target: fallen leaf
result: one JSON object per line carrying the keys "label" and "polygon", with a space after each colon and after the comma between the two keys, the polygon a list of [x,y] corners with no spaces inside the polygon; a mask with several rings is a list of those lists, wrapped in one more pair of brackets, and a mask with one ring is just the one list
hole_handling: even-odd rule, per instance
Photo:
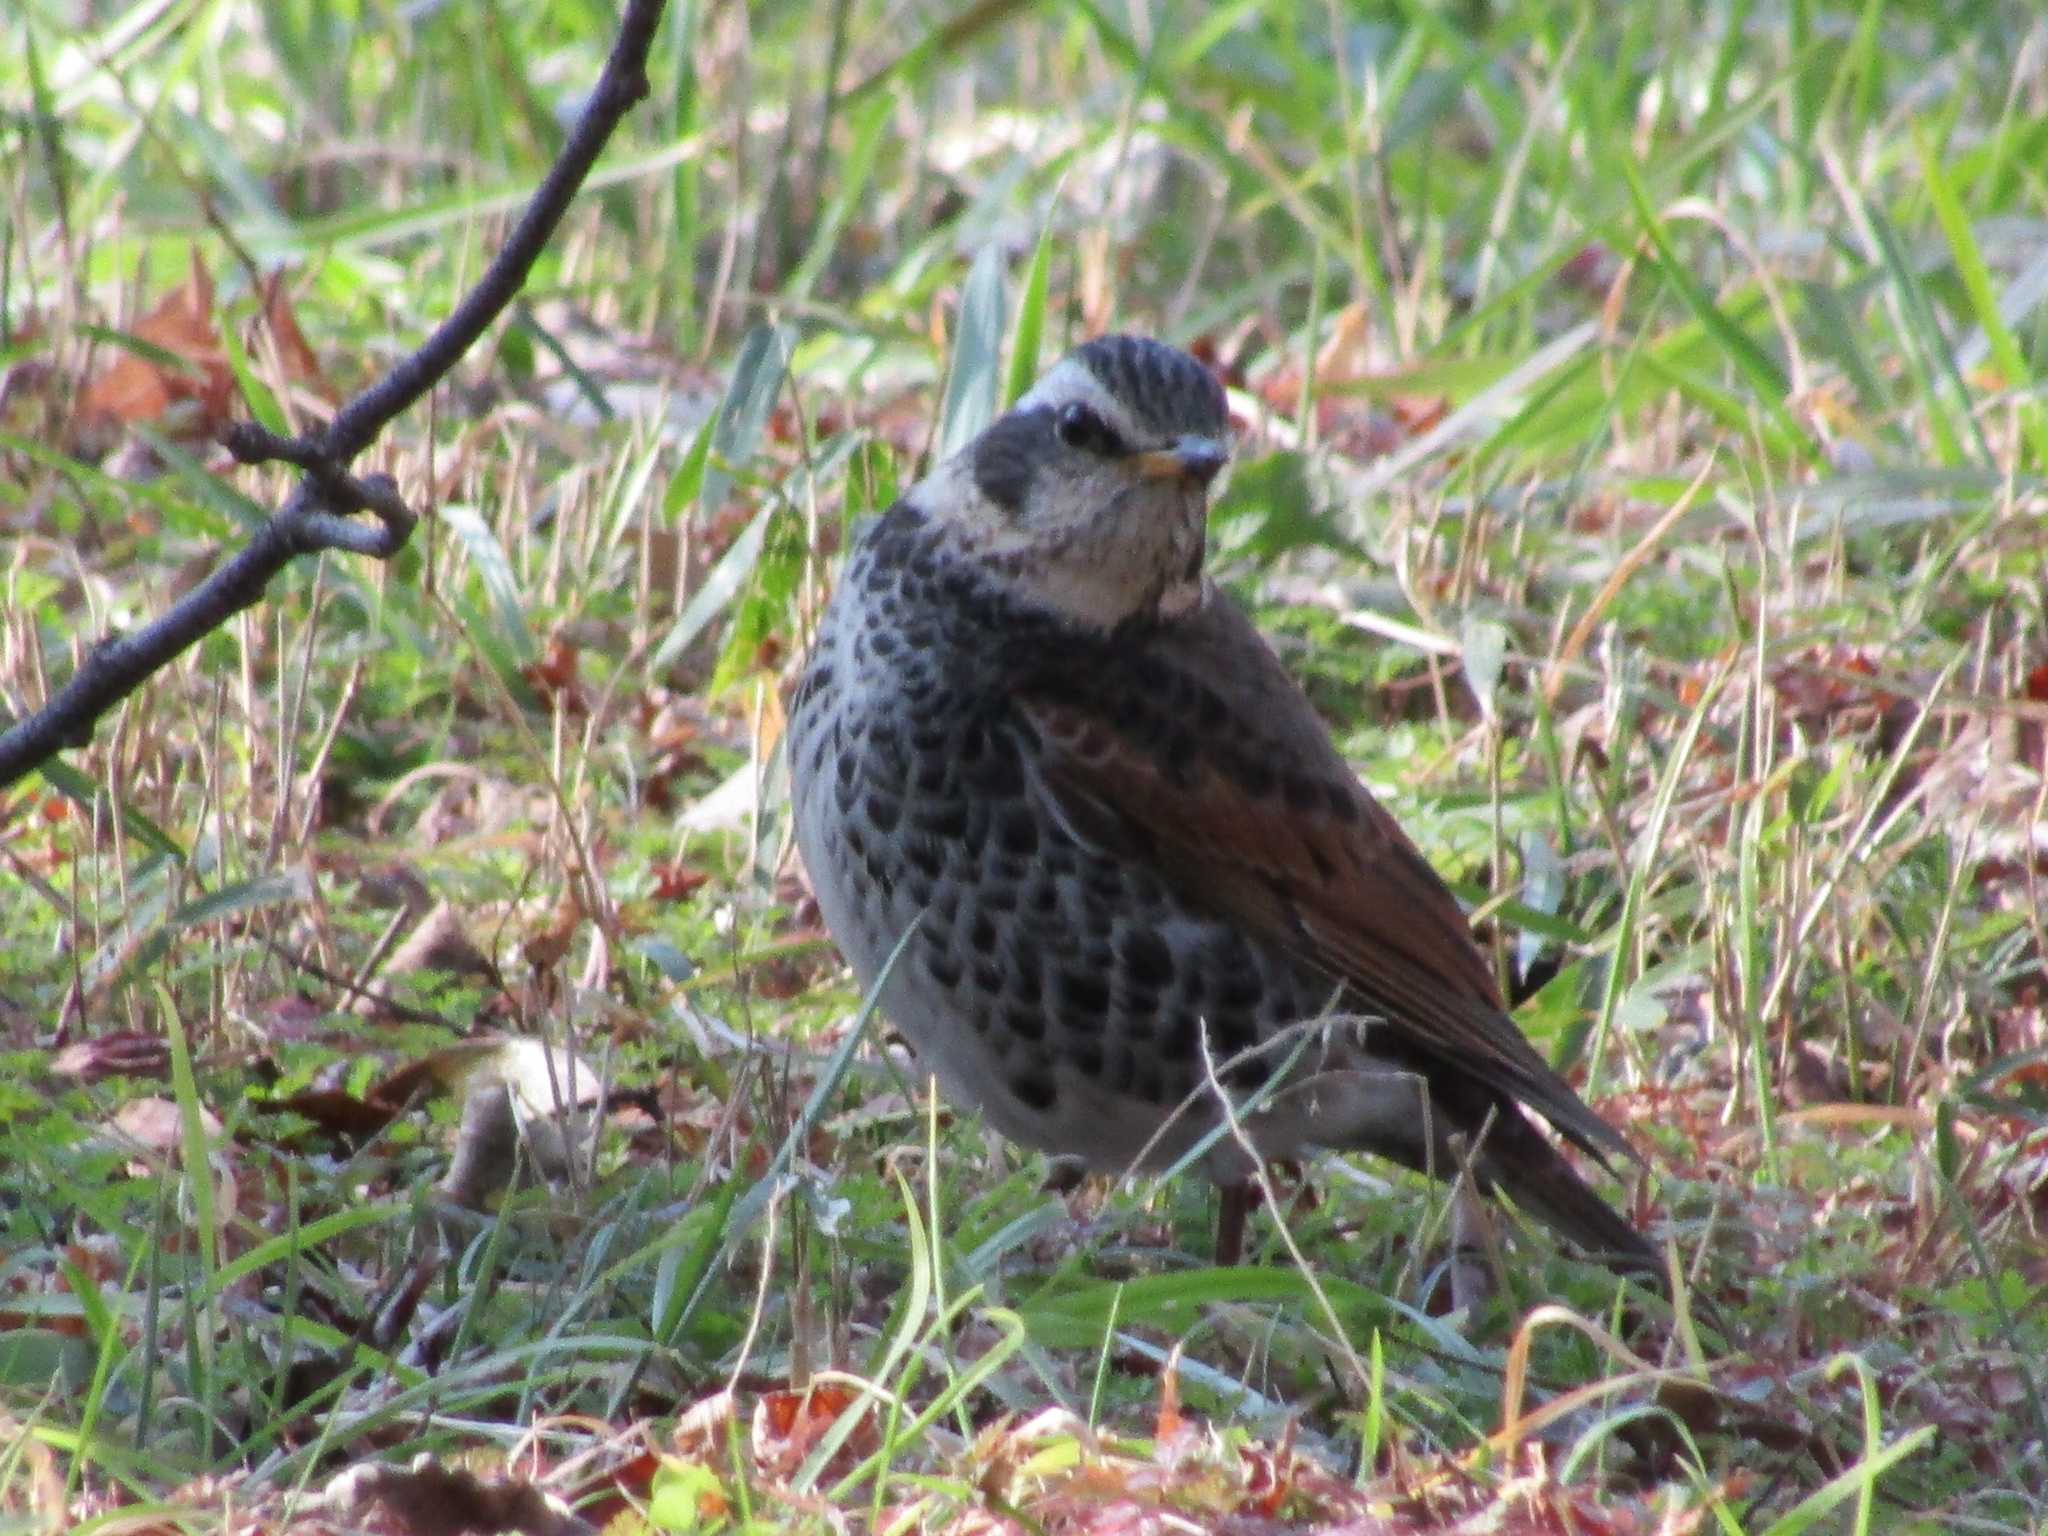
{"label": "fallen leaf", "polygon": [[565,958],[585,918],[584,909],[572,890],[565,891],[543,926],[527,936],[521,946],[521,954],[537,973],[550,972]]}
{"label": "fallen leaf", "polygon": [[[178,1105],[173,1100],[152,1096],[132,1100],[120,1107],[113,1118],[113,1128],[121,1136],[142,1150],[162,1154],[172,1153],[182,1145],[183,1123]],[[199,1116],[202,1131],[209,1141],[219,1139],[222,1129],[221,1124],[211,1112],[201,1106]]]}
{"label": "fallen leaf", "polygon": [[276,1099],[274,1105],[311,1121],[328,1136],[345,1144],[360,1145],[384,1130],[402,1109],[403,1103],[387,1103],[374,1097],[362,1097],[339,1090],[307,1090]]}
{"label": "fallen leaf", "polygon": [[49,1070],[54,1075],[74,1078],[87,1084],[117,1076],[163,1078],[169,1074],[169,1048],[161,1037],[137,1031],[119,1031],[75,1042],[61,1050],[51,1061]]}
{"label": "fallen leaf", "polygon": [[730,1425],[738,1415],[736,1399],[731,1389],[724,1389],[695,1403],[677,1420],[670,1441],[679,1453],[690,1456],[723,1457]]}
{"label": "fallen leaf", "polygon": [[363,1017],[393,1017],[391,980],[422,973],[442,973],[458,979],[478,980],[496,988],[502,986],[496,968],[470,938],[458,913],[445,901],[434,908],[392,954],[375,982],[351,1006],[351,1011]]}
{"label": "fallen leaf", "polygon": [[658,901],[671,902],[684,900],[707,883],[711,877],[709,872],[690,866],[679,859],[653,866],[654,883],[653,896]]}
{"label": "fallen leaf", "polygon": [[[751,1447],[756,1463],[771,1477],[785,1478],[794,1474],[843,1413],[860,1398],[852,1388],[835,1383],[815,1383],[804,1391],[790,1390],[765,1394],[756,1405],[751,1434]],[[880,1440],[871,1415],[864,1417],[834,1454],[831,1465],[842,1474],[873,1450]]]}
{"label": "fallen leaf", "polygon": [[332,401],[334,393],[299,325],[285,283],[285,273],[280,269],[265,280],[261,316],[263,329],[276,349],[280,366],[286,381],[305,387],[321,398]]}
{"label": "fallen leaf", "polygon": [[213,437],[227,422],[236,390],[213,317],[214,286],[195,247],[187,281],[161,298],[156,307],[131,327],[128,334],[174,357],[182,366],[171,366],[156,358],[124,351],[82,391],[78,402],[76,438],[99,440],[137,422],[153,423],[175,437],[199,439]]}
{"label": "fallen leaf", "polygon": [[541,658],[524,666],[521,670],[523,679],[539,694],[552,700],[563,713],[572,716],[588,715],[588,704],[579,685],[577,668],[578,651],[564,636],[551,635]]}

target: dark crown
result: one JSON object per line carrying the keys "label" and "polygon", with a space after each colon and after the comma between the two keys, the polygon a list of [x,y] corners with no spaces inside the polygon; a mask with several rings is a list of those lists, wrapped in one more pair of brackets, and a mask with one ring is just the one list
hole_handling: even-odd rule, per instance
{"label": "dark crown", "polygon": [[1074,355],[1147,433],[1165,441],[1191,434],[1220,439],[1228,429],[1228,415],[1224,392],[1214,376],[1200,363],[1181,350],[1145,337],[1119,334],[1100,337],[1083,344]]}

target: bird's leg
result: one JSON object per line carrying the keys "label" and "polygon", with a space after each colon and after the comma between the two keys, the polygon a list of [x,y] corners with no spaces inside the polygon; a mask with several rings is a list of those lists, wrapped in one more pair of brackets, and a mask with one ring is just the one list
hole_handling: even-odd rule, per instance
{"label": "bird's leg", "polygon": [[1218,1267],[1234,1267],[1242,1261],[1247,1222],[1253,1199],[1253,1184],[1248,1178],[1221,1185],[1219,1189],[1220,1200],[1213,1259]]}
{"label": "bird's leg", "polygon": [[1481,1190],[1481,1180],[1474,1166],[1476,1146],[1493,1126],[1490,1112],[1476,1142],[1459,1132],[1449,1135],[1449,1149],[1456,1166],[1452,1195],[1452,1252],[1450,1262],[1452,1306],[1470,1318],[1496,1293],[1498,1236]]}
{"label": "bird's leg", "polygon": [[1452,1306],[1470,1318],[1494,1295],[1493,1277],[1488,1261],[1493,1239],[1490,1215],[1480,1195],[1469,1180],[1460,1180],[1453,1194],[1450,1275]]}

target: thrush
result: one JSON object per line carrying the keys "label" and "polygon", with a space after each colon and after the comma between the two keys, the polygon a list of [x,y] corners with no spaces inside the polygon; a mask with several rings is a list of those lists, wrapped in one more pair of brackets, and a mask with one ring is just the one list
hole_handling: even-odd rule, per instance
{"label": "thrush", "polygon": [[1355,778],[1300,688],[1236,602],[1203,574],[1208,490],[1230,454],[1225,394],[1189,355],[1151,339],[1110,335],[1082,345],[856,538],[794,697],[788,736],[797,840],[826,923],[862,985],[871,987],[908,931],[878,1001],[944,1092],[1017,1142],[1109,1172],[1172,1167],[1192,1151],[1237,1206],[1257,1160],[1356,1150],[1509,1197],[1595,1259],[1655,1278],[1657,1251],[1580,1176],[1531,1116],[1601,1164],[1633,1152],[1519,1032],[1456,899],[1398,825]]}

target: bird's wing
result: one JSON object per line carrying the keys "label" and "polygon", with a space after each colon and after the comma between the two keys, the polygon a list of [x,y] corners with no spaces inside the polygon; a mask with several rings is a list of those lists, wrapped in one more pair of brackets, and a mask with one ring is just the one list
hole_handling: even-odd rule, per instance
{"label": "bird's wing", "polygon": [[1182,897],[1293,953],[1304,965],[1343,983],[1411,1051],[1522,1101],[1592,1155],[1632,1150],[1537,1053],[1505,1012],[1494,980],[1454,897],[1391,816],[1372,799],[1342,760],[1308,701],[1243,613],[1221,592],[1212,592],[1196,611],[1150,639],[1135,664],[1028,678],[1012,700],[1039,740],[1035,777],[1074,836],[1154,866]]}

